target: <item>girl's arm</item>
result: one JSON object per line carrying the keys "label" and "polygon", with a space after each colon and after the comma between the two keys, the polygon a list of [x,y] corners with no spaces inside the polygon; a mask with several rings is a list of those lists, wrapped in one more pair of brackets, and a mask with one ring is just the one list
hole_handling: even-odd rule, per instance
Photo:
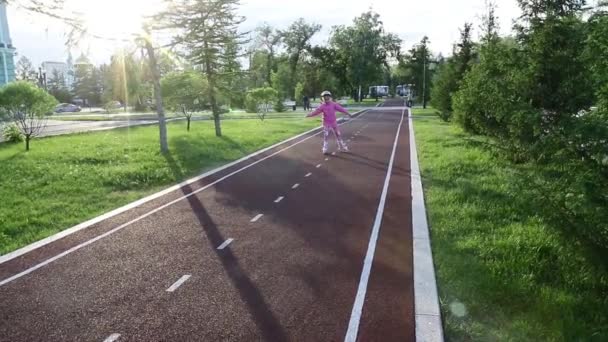
{"label": "girl's arm", "polygon": [[350,117],[352,117],[352,115],[344,108],[338,103],[335,103],[335,107],[336,111],[343,113],[349,116]]}
{"label": "girl's arm", "polygon": [[310,117],[318,115],[323,112],[322,111],[321,105],[320,104],[317,108],[317,109],[310,113],[306,115],[306,117]]}

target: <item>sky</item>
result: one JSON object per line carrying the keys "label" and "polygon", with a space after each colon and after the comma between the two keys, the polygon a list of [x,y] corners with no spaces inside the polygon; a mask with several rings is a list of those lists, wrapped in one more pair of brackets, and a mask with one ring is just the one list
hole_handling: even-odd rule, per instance
{"label": "sky", "polygon": [[[477,33],[485,7],[485,0],[427,0],[423,1],[403,0],[306,0],[302,1],[258,0],[242,0],[238,9],[239,14],[246,17],[246,21],[241,24],[240,30],[244,32],[250,31],[265,22],[279,29],[285,29],[294,21],[303,16],[307,22],[322,24],[322,31],[313,38],[313,44],[325,44],[331,32],[332,25],[351,25],[353,18],[370,9],[380,14],[385,30],[396,34],[403,40],[404,51],[421,40],[425,34],[430,38],[432,52],[448,56],[451,52],[453,43],[459,39],[459,30],[465,22],[472,22]],[[127,39],[137,32],[143,21],[143,17],[154,13],[163,7],[161,0],[66,0],[66,11],[81,13],[89,31],[95,34],[115,38]],[[67,49],[65,45],[67,28],[58,21],[30,13],[9,5],[8,18],[13,44],[17,49],[18,56],[25,55],[37,65],[44,61],[65,61],[67,57]],[[84,51],[95,64],[107,63],[111,55],[121,47],[122,43],[108,40],[88,39],[72,49],[74,59]],[[499,0],[497,11],[502,34],[510,34],[513,21],[520,15],[516,0]]]}

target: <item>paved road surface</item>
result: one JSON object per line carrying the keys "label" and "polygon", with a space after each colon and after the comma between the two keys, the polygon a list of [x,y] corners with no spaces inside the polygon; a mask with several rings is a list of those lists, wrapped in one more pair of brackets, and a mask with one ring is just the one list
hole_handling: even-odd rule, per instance
{"label": "paved road surface", "polygon": [[[362,341],[414,341],[410,175],[410,163],[407,112],[403,107],[373,109],[344,124],[341,129],[353,153],[324,156],[320,153],[321,139],[317,132],[306,135],[185,187],[0,265],[0,341],[255,341],[343,341],[349,332]],[[379,233],[369,279],[365,279],[364,262],[374,230]],[[362,311],[353,310],[358,292]],[[181,175],[179,167],[174,164],[174,173]]]}

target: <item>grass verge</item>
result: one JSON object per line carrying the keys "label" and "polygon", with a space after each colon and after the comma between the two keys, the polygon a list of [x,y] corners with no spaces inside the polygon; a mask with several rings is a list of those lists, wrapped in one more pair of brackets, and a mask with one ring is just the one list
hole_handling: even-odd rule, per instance
{"label": "grass verge", "polygon": [[483,139],[467,135],[454,125],[441,122],[433,113],[433,109],[417,109],[414,123],[431,232],[433,250],[446,337],[450,341],[608,341],[608,272],[605,254],[591,248],[571,233],[566,225],[568,220],[556,221],[554,209],[542,200],[549,188],[537,186],[551,180],[551,172],[534,165],[513,165],[491,151]]}
{"label": "grass verge", "polygon": [[[239,158],[262,148],[319,125],[319,121],[314,119],[290,119],[261,121],[257,120],[228,120],[222,123],[223,137],[215,138],[213,124],[209,121],[194,121],[190,133],[186,132],[184,121],[168,123],[170,156],[159,154],[158,126],[142,126],[105,131],[43,138],[32,141],[30,152],[25,152],[22,144],[0,144],[0,197],[2,201],[0,208],[0,255],[6,253],[133,201],[187,178]],[[177,167],[181,176],[173,173]]]}

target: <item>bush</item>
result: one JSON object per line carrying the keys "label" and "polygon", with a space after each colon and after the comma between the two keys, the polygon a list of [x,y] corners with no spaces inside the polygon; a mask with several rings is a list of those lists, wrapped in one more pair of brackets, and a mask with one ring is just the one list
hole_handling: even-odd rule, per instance
{"label": "bush", "polygon": [[3,137],[6,142],[12,143],[16,143],[23,142],[24,138],[23,134],[20,130],[16,125],[11,123],[4,126],[2,132]]}
{"label": "bush", "polygon": [[279,99],[275,102],[274,109],[277,112],[285,112],[286,108],[283,103],[283,101]]}
{"label": "bush", "polygon": [[256,101],[251,96],[247,96],[245,103],[245,108],[248,113],[257,113],[258,111],[258,106]]}

